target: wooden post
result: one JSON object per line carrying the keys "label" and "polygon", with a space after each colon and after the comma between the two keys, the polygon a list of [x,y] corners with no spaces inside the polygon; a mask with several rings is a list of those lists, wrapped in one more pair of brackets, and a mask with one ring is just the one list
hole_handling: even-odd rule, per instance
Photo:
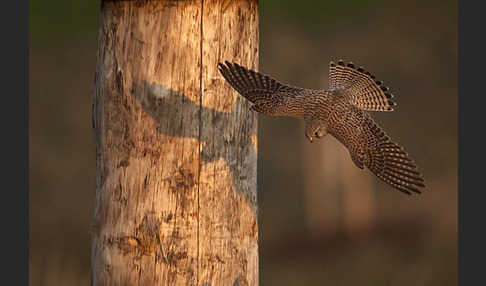
{"label": "wooden post", "polygon": [[93,106],[93,122],[97,143],[97,178],[92,240],[92,285],[258,285],[258,237],[256,192],[257,136],[257,115],[249,110],[249,104],[227,85],[217,69],[217,63],[225,60],[234,61],[254,69],[258,68],[258,0],[226,0],[166,1],[102,1],[99,37],[99,49]]}

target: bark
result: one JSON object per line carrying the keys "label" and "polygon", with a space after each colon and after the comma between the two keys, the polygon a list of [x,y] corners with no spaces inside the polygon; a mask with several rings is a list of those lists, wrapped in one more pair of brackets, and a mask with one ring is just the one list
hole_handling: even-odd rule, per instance
{"label": "bark", "polygon": [[93,106],[93,122],[97,143],[97,179],[92,241],[92,285],[258,285],[257,205],[256,200],[257,116],[249,110],[249,104],[240,98],[224,81],[217,69],[218,61],[230,60],[255,69],[258,65],[258,1],[102,1],[99,37],[99,49]]}

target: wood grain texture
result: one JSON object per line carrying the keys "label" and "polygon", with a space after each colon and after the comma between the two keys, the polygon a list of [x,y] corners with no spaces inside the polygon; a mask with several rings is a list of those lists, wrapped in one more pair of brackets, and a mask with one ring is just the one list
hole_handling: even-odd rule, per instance
{"label": "wood grain texture", "polygon": [[257,1],[102,1],[99,38],[99,50],[93,102],[93,122],[97,143],[97,171],[95,209],[92,237],[92,285],[258,285],[258,238],[256,193],[257,137],[257,116],[249,110],[249,104],[238,96],[224,81],[217,69],[217,63],[226,60],[234,61],[256,69],[258,65],[258,12]]}

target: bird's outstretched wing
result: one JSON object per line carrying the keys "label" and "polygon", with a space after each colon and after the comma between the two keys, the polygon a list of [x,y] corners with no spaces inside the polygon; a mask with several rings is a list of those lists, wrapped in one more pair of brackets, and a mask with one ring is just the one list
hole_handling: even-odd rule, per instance
{"label": "bird's outstretched wing", "polygon": [[302,98],[305,94],[305,89],[282,83],[271,77],[252,70],[250,70],[237,64],[226,61],[225,64],[219,63],[218,66],[219,70],[228,83],[240,94],[254,104],[251,109],[262,113],[271,115],[290,116],[302,118],[304,114]]}
{"label": "bird's outstretched wing", "polygon": [[332,91],[342,91],[349,96],[350,103],[363,110],[372,111],[393,111],[393,106],[397,105],[390,100],[393,96],[389,91],[388,87],[384,86],[382,81],[375,80],[375,76],[367,71],[362,67],[356,67],[352,62],[346,63],[340,59],[337,64],[331,61],[329,68],[329,89]]}
{"label": "bird's outstretched wing", "polygon": [[362,133],[364,146],[361,150],[361,154],[351,154],[356,163],[365,165],[370,170],[379,178],[400,191],[410,195],[412,192],[421,193],[420,189],[425,187],[424,181],[414,162],[406,152],[398,145],[391,140],[385,133],[374,121],[371,117],[366,117],[363,123]]}

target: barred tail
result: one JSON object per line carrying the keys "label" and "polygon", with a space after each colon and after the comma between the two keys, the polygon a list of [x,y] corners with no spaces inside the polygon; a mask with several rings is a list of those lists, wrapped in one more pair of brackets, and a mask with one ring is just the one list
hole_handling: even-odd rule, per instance
{"label": "barred tail", "polygon": [[376,80],[374,75],[367,71],[362,67],[356,67],[352,62],[346,63],[340,59],[337,64],[331,61],[329,67],[329,87],[331,91],[336,90],[344,90],[348,95],[352,104],[361,109],[369,111],[393,111],[393,107],[397,104],[390,100],[393,96],[389,91],[388,87],[384,86],[382,81]]}

